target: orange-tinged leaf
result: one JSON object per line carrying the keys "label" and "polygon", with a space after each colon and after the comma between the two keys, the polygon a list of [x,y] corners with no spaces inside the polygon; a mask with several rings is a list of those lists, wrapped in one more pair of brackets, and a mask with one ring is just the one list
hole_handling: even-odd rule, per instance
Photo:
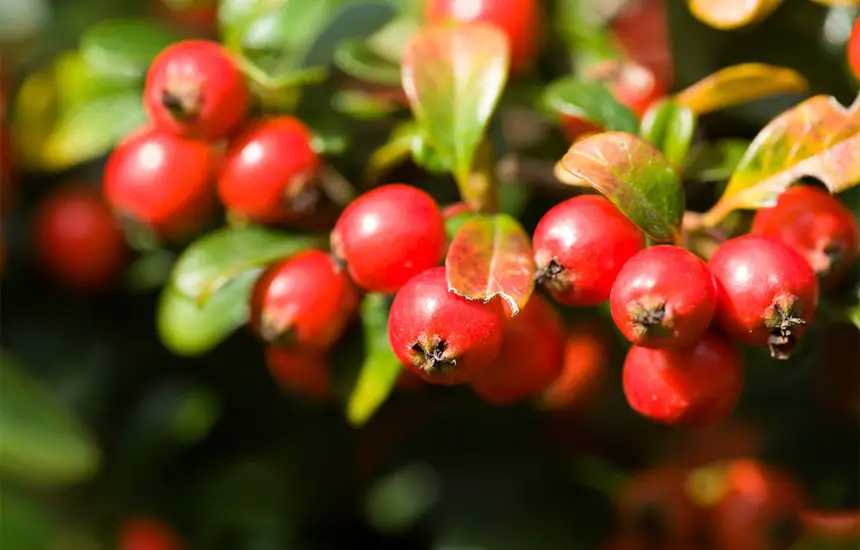
{"label": "orange-tinged leaf", "polygon": [[723,195],[713,209],[705,215],[704,222],[711,226],[715,225],[734,209],[751,209],[773,205],[780,194],[790,185],[802,177],[812,177],[821,181],[833,192],[838,192],[860,183],[860,95],[847,110],[830,96],[818,95],[783,113],[768,124],[753,141],[738,165]]}
{"label": "orange-tinged leaf", "polygon": [[450,290],[468,299],[487,301],[499,296],[508,302],[513,316],[526,304],[533,290],[535,269],[530,239],[517,220],[505,213],[491,216],[477,216],[463,224],[450,244],[446,259],[446,272]]}
{"label": "orange-tinged leaf", "polygon": [[759,63],[745,63],[725,68],[714,73],[678,93],[675,98],[677,102],[689,108],[698,115],[779,94],[802,93],[808,89],[808,82],[801,74],[791,69]]}
{"label": "orange-tinged leaf", "polygon": [[470,186],[470,176],[475,155],[486,128],[507,81],[510,54],[507,37],[491,24],[469,23],[424,28],[412,37],[404,53],[401,72],[403,86],[413,112],[425,136],[445,165],[453,172],[465,201],[475,208],[482,206],[487,189]]}
{"label": "orange-tinged leaf", "polygon": [[783,0],[688,0],[688,5],[694,16],[703,22],[713,27],[723,30],[736,29],[762,20],[768,16],[781,4]]}
{"label": "orange-tinged leaf", "polygon": [[681,222],[684,210],[685,199],[680,179],[661,152],[649,143],[634,135],[621,132],[607,132],[588,137],[573,144],[561,161],[562,167],[576,179],[586,182],[606,196],[634,223],[654,240],[662,242],[679,242]]}

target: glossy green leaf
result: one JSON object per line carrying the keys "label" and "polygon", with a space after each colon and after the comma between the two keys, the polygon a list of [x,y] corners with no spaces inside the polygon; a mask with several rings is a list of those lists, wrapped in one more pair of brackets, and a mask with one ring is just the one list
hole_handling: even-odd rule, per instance
{"label": "glossy green leaf", "polygon": [[688,162],[683,171],[685,177],[695,180],[713,182],[728,181],[750,144],[749,140],[733,138],[711,142],[707,142],[693,148],[688,158]]}
{"label": "glossy green leaf", "polygon": [[465,200],[478,209],[486,197],[473,196],[469,189],[474,158],[496,105],[506,84],[509,64],[509,47],[507,39],[499,30],[489,24],[463,24],[459,25],[426,27],[413,36],[404,54],[402,69],[402,82],[414,114],[426,137],[445,165],[451,168]]}
{"label": "glossy green leaf", "polygon": [[365,348],[365,358],[355,385],[349,397],[347,405],[347,417],[350,423],[355,426],[363,425],[384,402],[394,388],[402,367],[391,348],[388,335],[389,300],[385,295],[370,294],[364,297],[361,307],[361,317],[363,325]]}
{"label": "glossy green leaf", "polygon": [[176,263],[172,276],[172,286],[183,296],[202,305],[222,287],[235,278],[247,271],[267,265],[277,260],[291,256],[303,250],[324,244],[324,238],[318,237],[293,235],[255,227],[237,229],[226,228],[210,233],[193,243],[185,250]]}
{"label": "glossy green leaf", "polygon": [[246,323],[249,317],[249,304],[251,288],[262,270],[258,267],[244,270],[227,282],[202,305],[184,295],[172,286],[165,287],[161,294],[157,308],[156,317],[157,329],[162,343],[176,355],[191,356],[202,355],[219,344],[237,329]]}
{"label": "glossy green leaf", "polygon": [[93,437],[82,424],[36,381],[30,378],[21,365],[5,351],[0,350],[0,453],[0,469],[6,475],[26,481],[42,484],[60,484],[77,482],[90,476],[97,471],[100,461],[100,453]]}
{"label": "glossy green leaf", "polygon": [[254,20],[264,15],[278,10],[287,0],[218,0],[218,18],[222,39],[228,47],[233,48],[237,46],[248,27]]}
{"label": "glossy green leaf", "polygon": [[680,227],[685,205],[685,198],[680,179],[662,153],[649,143],[631,134],[616,132],[607,132],[588,137],[573,144],[561,161],[561,165],[574,179],[584,181],[605,195],[634,223],[653,239],[659,242],[680,242]]}
{"label": "glossy green leaf", "polygon": [[643,117],[640,132],[641,136],[661,150],[664,155],[674,169],[680,172],[685,165],[696,129],[697,119],[692,110],[672,100],[665,100],[651,105]]}
{"label": "glossy green leaf", "polygon": [[499,296],[507,302],[514,316],[525,306],[533,290],[535,270],[531,245],[529,237],[517,220],[505,213],[492,216],[477,216],[467,221],[462,225],[449,246],[445,263],[449,289],[469,299],[487,301]]}
{"label": "glossy green leaf", "polygon": [[333,54],[334,64],[343,72],[353,77],[366,82],[384,85],[399,85],[401,77],[399,66],[381,58],[372,51],[365,42],[355,40],[340,43]]}
{"label": "glossy green leaf", "polygon": [[735,209],[751,209],[773,205],[780,194],[790,185],[802,177],[813,177],[821,181],[833,192],[838,192],[860,183],[860,120],[860,96],[847,110],[832,97],[820,95],[808,100],[778,116],[760,131],[742,158],[723,195],[714,208],[703,217],[706,224],[715,225]]}
{"label": "glossy green leaf", "polygon": [[80,42],[80,51],[85,60],[99,73],[134,78],[143,78],[151,62],[165,47],[180,39],[177,35],[154,20],[140,19],[118,19],[114,20],[104,20],[90,27],[82,34]]}
{"label": "glossy green leaf", "polygon": [[543,99],[544,103],[550,110],[563,115],[575,117],[594,123],[608,131],[621,131],[635,133],[639,126],[637,118],[627,107],[618,102],[605,84],[598,82],[589,82],[573,77],[565,77],[554,82],[547,87]]}

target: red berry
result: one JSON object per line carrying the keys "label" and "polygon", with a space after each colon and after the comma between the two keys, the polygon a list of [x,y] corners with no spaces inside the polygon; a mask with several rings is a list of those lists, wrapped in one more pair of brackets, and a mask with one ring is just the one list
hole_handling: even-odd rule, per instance
{"label": "red berry", "polygon": [[617,39],[627,55],[634,61],[650,70],[656,77],[661,89],[671,89],[674,78],[674,69],[669,38],[667,11],[667,0],[638,0],[627,3],[620,13],[611,21],[612,36]]}
{"label": "red berry", "polygon": [[325,399],[331,394],[330,379],[328,360],[324,352],[318,350],[300,347],[283,347],[269,346],[266,351],[266,360],[267,366],[273,378],[286,390],[317,399]]}
{"label": "red berry", "polygon": [[556,379],[561,371],[564,358],[565,333],[563,321],[552,305],[539,295],[532,295],[525,308],[513,318],[505,318],[503,325],[503,340],[501,350],[495,364],[488,372],[477,377],[471,384],[474,391],[486,401],[495,405],[507,405],[537,394]]}
{"label": "red berry", "polygon": [[227,151],[225,161],[218,180],[218,190],[222,201],[227,208],[255,221],[271,223],[286,221],[294,216],[298,202],[307,190],[319,167],[319,158],[311,146],[311,133],[298,119],[287,116],[253,122],[232,140]]}
{"label": "red berry", "polygon": [[786,359],[816,312],[818,297],[818,282],[814,272],[801,256],[786,246],[776,241],[758,236],[747,235],[727,241],[720,246],[709,261],[709,266],[718,286],[719,301],[716,318],[718,323],[731,335],[753,346],[769,346],[773,358]]}
{"label": "red berry", "polygon": [[426,270],[406,283],[395,296],[390,312],[389,323],[389,339],[394,352],[400,361],[429,382],[448,385],[467,383],[491,369],[501,349],[503,329],[503,308],[497,299],[487,303],[468,300],[449,291],[444,266]]}
{"label": "red berry", "polygon": [[532,65],[539,51],[543,34],[543,19],[538,0],[427,0],[425,7],[426,20],[431,23],[444,23],[448,21],[471,22],[483,22],[493,24],[506,35],[510,46],[510,62],[511,72],[515,74],[522,73]]}
{"label": "red berry", "polygon": [[732,411],[740,395],[743,381],[742,357],[738,349],[724,336],[714,330],[706,332],[696,343],[689,346],[676,348],[655,349],[633,346],[628,352],[623,369],[623,386],[628,402],[633,410],[657,422],[672,425],[703,427],[716,424],[726,419]]}
{"label": "red berry", "polygon": [[668,545],[697,542],[705,529],[705,511],[692,502],[686,490],[687,478],[687,471],[681,468],[671,467],[661,467],[646,470],[635,475],[622,490],[617,501],[618,514],[622,530],[639,536],[652,544]]}
{"label": "red berry", "polygon": [[847,56],[850,68],[857,81],[860,81],[860,18],[856,18],[854,23],[852,29],[847,45]]}
{"label": "red berry", "polygon": [[648,248],[634,255],[624,266],[618,275],[612,287],[610,302],[612,316],[620,330],[629,341],[638,346],[656,348],[692,345],[708,328],[714,316],[717,302],[716,286],[705,262],[683,248],[665,245]]}
{"label": "red berry", "polygon": [[537,267],[537,281],[542,283],[557,301],[570,305],[595,305],[607,300],[612,284],[621,268],[633,255],[644,247],[644,240],[640,231],[606,198],[596,195],[584,195],[567,200],[557,205],[545,214],[534,232],[533,245]]}
{"label": "red berry", "polygon": [[202,40],[187,40],[168,46],[154,60],[147,75],[144,98],[148,113],[157,127],[185,138],[211,141],[225,137],[244,119],[249,99],[249,93],[242,74],[225,49],[215,42]]}
{"label": "red berry", "polygon": [[121,142],[111,154],[105,168],[103,185],[106,198],[116,212],[153,229],[164,237],[180,236],[197,229],[211,217],[215,205],[214,198],[213,180],[217,157],[211,147],[204,143],[181,139],[171,134],[152,128],[145,128],[134,133]]}
{"label": "red berry", "polygon": [[608,337],[597,322],[583,322],[571,328],[566,338],[562,373],[544,390],[542,402],[547,408],[555,410],[567,410],[582,409],[594,401],[607,379],[610,356]]}
{"label": "red berry", "polygon": [[756,213],[751,232],[753,234],[778,240],[803,256],[820,277],[822,286],[831,287],[839,282],[856,259],[858,248],[858,232],[857,223],[851,211],[829,193],[816,187],[799,185],[791,187],[780,196],[776,206],[760,210]]}
{"label": "red berry", "polygon": [[368,292],[393,293],[413,277],[431,267],[438,265],[444,256],[446,239],[444,219],[437,204],[427,193],[411,186],[400,184],[384,185],[367,193],[354,201],[344,210],[331,234],[331,247],[334,254],[346,262],[350,275],[357,284]]}
{"label": "red berry", "polygon": [[804,496],[796,482],[783,472],[752,460],[739,460],[729,464],[724,473],[725,491],[715,506],[712,515],[712,535],[718,550],[788,550],[801,534],[800,512],[804,504]]}
{"label": "red berry", "polygon": [[268,343],[292,344],[320,349],[327,349],[341,336],[357,306],[358,294],[346,275],[330,255],[319,250],[309,250],[272,266],[261,275],[254,287],[251,300],[251,324],[258,336]]}
{"label": "red berry", "polygon": [[178,535],[171,526],[159,520],[143,517],[129,519],[124,522],[118,535],[117,550],[182,550],[184,547]]}
{"label": "red berry", "polygon": [[33,224],[35,245],[44,266],[58,281],[82,291],[95,291],[113,285],[117,280],[124,263],[127,253],[124,236],[110,209],[96,190],[77,185],[60,189],[54,192],[39,205]]}

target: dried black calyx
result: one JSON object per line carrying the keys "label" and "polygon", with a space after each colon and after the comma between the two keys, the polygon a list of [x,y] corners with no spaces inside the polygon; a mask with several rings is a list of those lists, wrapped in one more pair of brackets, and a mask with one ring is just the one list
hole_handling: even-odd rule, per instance
{"label": "dried black calyx", "polygon": [[552,258],[546,266],[538,269],[535,275],[535,279],[536,283],[541,284],[554,280],[565,271],[564,267],[556,258]]}
{"label": "dried black calyx", "polygon": [[425,362],[422,367],[426,372],[431,373],[444,370],[443,366],[456,366],[456,359],[448,358],[444,357],[447,346],[446,340],[439,340],[430,349],[425,349],[421,344],[416,342],[412,347],[412,350],[423,355]]}

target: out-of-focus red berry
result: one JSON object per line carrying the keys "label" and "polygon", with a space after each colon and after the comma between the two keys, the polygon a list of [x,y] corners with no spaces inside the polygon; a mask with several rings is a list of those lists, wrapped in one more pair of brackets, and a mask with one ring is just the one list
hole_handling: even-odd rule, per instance
{"label": "out-of-focus red berry", "polygon": [[146,517],[136,517],[125,520],[121,528],[117,540],[117,550],[183,550],[184,546],[178,535],[171,526],[159,520]]}
{"label": "out-of-focus red berry", "polygon": [[324,399],[330,396],[331,392],[330,373],[328,359],[323,351],[299,347],[285,347],[269,346],[266,351],[266,361],[269,371],[278,384],[288,391],[316,399]]}

